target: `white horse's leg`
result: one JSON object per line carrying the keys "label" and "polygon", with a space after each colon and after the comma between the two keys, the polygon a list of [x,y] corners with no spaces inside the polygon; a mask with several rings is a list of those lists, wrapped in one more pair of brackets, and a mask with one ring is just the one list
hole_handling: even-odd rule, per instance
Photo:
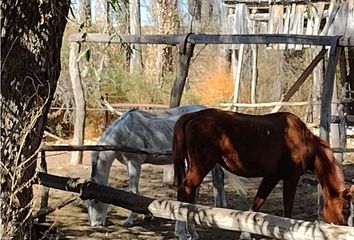
{"label": "white horse's leg", "polygon": [[352,202],[350,202],[350,215],[348,219],[348,226],[353,227],[354,225],[354,207]]}
{"label": "white horse's leg", "polygon": [[[248,232],[241,232],[240,237],[239,239],[242,240],[251,240],[252,238],[251,234]],[[254,211],[251,209],[249,209],[249,211]]]}
{"label": "white horse's leg", "polygon": [[322,192],[322,188],[320,184],[318,182],[317,187],[317,195],[318,193],[317,200],[317,215],[318,219],[321,219],[322,217],[322,213],[324,205],[324,202]]}
{"label": "white horse's leg", "polygon": [[172,186],[174,182],[174,168],[172,164],[168,164],[163,167],[163,185],[166,186]]}
{"label": "white horse's leg", "polygon": [[179,240],[195,240],[199,239],[199,236],[197,232],[196,231],[195,225],[191,223],[188,224],[188,223],[181,221],[176,221],[175,228],[175,236],[177,236]]}
{"label": "white horse's leg", "polygon": [[[129,191],[134,193],[137,194],[141,195],[139,191],[139,183],[141,171],[141,162],[138,158],[133,160],[126,160],[129,180],[128,179],[129,185]],[[136,213],[131,211],[128,217],[124,222],[123,225],[127,227],[133,226],[137,215]]]}
{"label": "white horse's leg", "polygon": [[215,206],[218,207],[222,207],[226,208],[227,206],[226,198],[225,194],[224,183],[224,173],[219,164],[217,164],[212,170],[213,187],[214,193]]}

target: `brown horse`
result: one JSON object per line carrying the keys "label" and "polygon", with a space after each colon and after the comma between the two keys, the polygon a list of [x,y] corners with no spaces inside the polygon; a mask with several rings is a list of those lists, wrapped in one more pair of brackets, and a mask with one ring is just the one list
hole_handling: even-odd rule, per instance
{"label": "brown horse", "polygon": [[[245,177],[263,177],[250,210],[258,211],[270,193],[279,181],[283,179],[283,205],[285,217],[291,217],[296,189],[300,176],[309,170],[314,173],[322,187],[324,200],[323,217],[325,222],[343,225],[347,225],[347,221],[350,214],[350,206],[354,185],[350,188],[345,187],[343,172],[328,144],[318,137],[314,135],[298,117],[290,113],[284,112],[259,116],[255,116],[213,109],[206,109],[180,117],[175,126],[173,140],[173,152],[176,184],[179,186],[177,196],[178,201],[194,203],[197,189],[207,174],[217,163],[234,174]],[[186,239],[186,225],[182,222],[177,222],[175,232],[182,239]],[[185,158],[188,166],[188,173],[185,172]]]}

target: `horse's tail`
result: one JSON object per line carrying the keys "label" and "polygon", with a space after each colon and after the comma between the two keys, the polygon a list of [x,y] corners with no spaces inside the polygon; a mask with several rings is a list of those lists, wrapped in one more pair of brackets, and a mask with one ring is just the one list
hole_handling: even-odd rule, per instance
{"label": "horse's tail", "polygon": [[188,113],[183,115],[177,120],[177,121],[174,128],[172,154],[174,162],[174,185],[178,187],[179,186],[181,185],[186,173],[185,159],[187,158],[187,151],[185,139],[185,126],[188,121],[193,117],[193,113]]}

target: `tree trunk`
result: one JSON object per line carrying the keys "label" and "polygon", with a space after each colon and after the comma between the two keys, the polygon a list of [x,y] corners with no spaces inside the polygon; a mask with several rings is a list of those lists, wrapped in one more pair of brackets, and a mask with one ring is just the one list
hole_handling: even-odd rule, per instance
{"label": "tree trunk", "polygon": [[[157,13],[157,22],[158,34],[164,35],[171,34],[176,34],[179,26],[178,15],[178,0],[155,0],[155,13]],[[173,71],[173,55],[172,46],[168,45],[160,45],[157,47],[156,68],[157,81],[160,86],[162,86],[166,77],[167,72]]]}
{"label": "tree trunk", "polygon": [[1,102],[1,147],[0,151],[1,161],[0,169],[1,173],[1,189],[0,204],[1,208],[0,239],[29,239],[34,238],[31,232],[32,223],[31,214],[33,193],[31,184],[35,173],[36,160],[47,118],[47,114],[53,97],[60,71],[60,52],[63,34],[70,5],[70,1],[62,0],[52,1],[1,1],[1,8]]}
{"label": "tree trunk", "polygon": [[79,20],[86,23],[86,26],[90,26],[92,21],[91,6],[91,0],[80,0],[79,5]]}
{"label": "tree trunk", "polygon": [[[79,63],[77,61],[80,49],[80,44],[76,42],[72,42],[70,48],[70,57],[69,61],[70,65],[69,66],[73,92],[75,101],[75,116],[74,133],[72,141],[72,145],[84,145],[84,134],[85,122],[86,104],[83,86],[81,80],[79,67]],[[75,151],[71,153],[71,157],[70,164],[75,165],[82,164],[83,152],[81,151]]]}
{"label": "tree trunk", "polygon": [[[140,0],[130,0],[129,5],[130,28],[130,34],[133,35],[140,35],[141,33],[141,23],[140,4]],[[132,54],[130,60],[130,72],[132,73],[137,72],[141,72],[143,67],[142,66],[142,49],[140,44],[135,44],[137,45],[132,45]]]}

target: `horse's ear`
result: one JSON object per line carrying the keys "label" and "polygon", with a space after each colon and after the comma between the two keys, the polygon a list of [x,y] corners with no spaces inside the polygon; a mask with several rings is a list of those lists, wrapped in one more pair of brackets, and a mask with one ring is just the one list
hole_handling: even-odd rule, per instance
{"label": "horse's ear", "polygon": [[346,188],[342,193],[343,198],[347,200],[351,200],[352,196],[353,198],[354,192],[354,186],[353,184],[350,188]]}
{"label": "horse's ear", "polygon": [[346,200],[351,200],[352,195],[351,188],[346,188],[342,193],[342,197]]}
{"label": "horse's ear", "polygon": [[354,194],[354,184],[350,186],[352,187],[349,188],[349,190],[353,196]]}

